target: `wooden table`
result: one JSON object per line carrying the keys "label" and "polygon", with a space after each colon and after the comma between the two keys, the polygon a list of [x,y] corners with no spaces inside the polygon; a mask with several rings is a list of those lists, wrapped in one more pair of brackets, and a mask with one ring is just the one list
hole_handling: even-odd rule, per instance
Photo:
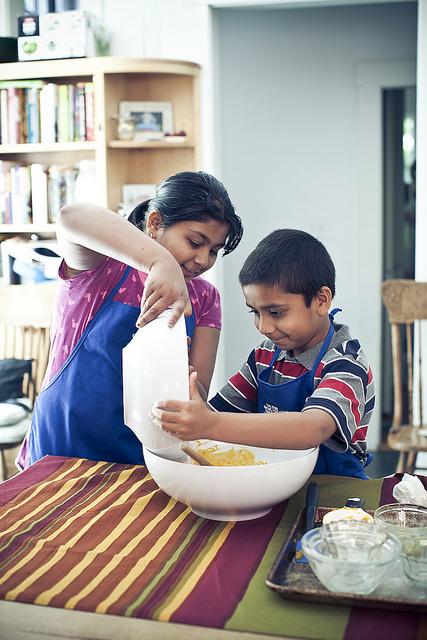
{"label": "wooden table", "polygon": [[[420,640],[427,635],[427,614],[342,607],[284,600],[265,586],[265,579],[288,531],[304,502],[305,488],[262,518],[246,522],[226,523],[201,519],[159,490],[144,467],[49,456],[0,485],[0,638],[18,640],[22,638],[149,639],[178,638],[192,639],[253,638],[259,640],[275,637],[326,640],[348,640],[374,637],[378,640]],[[366,481],[332,476],[314,476],[320,485],[320,505],[339,506],[351,495],[365,497],[367,508],[374,509],[378,504],[393,501],[391,490],[399,478]]]}

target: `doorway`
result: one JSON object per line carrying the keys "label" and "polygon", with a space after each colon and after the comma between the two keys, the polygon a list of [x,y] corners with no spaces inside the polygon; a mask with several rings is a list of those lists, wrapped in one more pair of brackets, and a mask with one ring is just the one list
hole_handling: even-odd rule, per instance
{"label": "doorway", "polygon": [[[412,87],[384,89],[382,96],[383,118],[383,279],[415,279],[415,187],[416,165],[415,161],[416,105],[416,88]],[[381,381],[382,419],[382,441],[385,441],[387,432],[391,424],[393,409],[393,390],[391,344],[390,330],[386,312],[382,309],[382,337],[381,352],[383,377]],[[406,376],[406,367],[402,369]],[[408,408],[404,407],[404,415]]]}

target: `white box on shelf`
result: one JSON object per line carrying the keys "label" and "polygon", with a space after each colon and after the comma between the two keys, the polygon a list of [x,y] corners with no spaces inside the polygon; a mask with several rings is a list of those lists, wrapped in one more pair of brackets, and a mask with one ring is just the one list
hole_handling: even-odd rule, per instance
{"label": "white box on shelf", "polygon": [[[94,15],[86,11],[65,11],[56,13],[46,13],[38,16],[38,32],[26,35],[19,31],[18,44],[18,57],[20,61],[98,56],[109,55],[109,35],[105,23]],[[18,17],[18,25],[22,24],[22,17]]]}

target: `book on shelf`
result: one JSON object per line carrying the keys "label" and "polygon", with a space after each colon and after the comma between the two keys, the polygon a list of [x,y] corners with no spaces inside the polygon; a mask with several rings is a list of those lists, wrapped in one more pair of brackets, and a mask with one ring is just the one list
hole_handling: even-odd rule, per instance
{"label": "book on shelf", "polygon": [[0,144],[9,144],[8,127],[8,98],[7,89],[2,88],[4,89],[0,89]]}
{"label": "book on shelf", "polygon": [[41,143],[49,144],[57,142],[63,143],[77,141],[93,141],[95,137],[95,120],[94,89],[93,82],[57,83],[38,80],[0,81],[0,144]]}
{"label": "book on shelf", "polygon": [[58,85],[58,96],[57,119],[57,141],[61,143],[70,141],[69,126],[69,118],[68,99],[69,101],[68,92],[68,85],[64,84]]}
{"label": "book on shelf", "polygon": [[11,194],[11,203],[12,219],[14,224],[22,225],[31,223],[31,188],[29,167],[21,165],[15,164],[10,168]]}
{"label": "book on shelf", "polygon": [[37,163],[27,165],[10,161],[0,161],[0,224],[23,225],[32,223],[37,226],[42,226],[55,222],[60,208],[67,204],[75,201],[76,185],[76,178],[78,174],[78,168],[68,165],[55,164],[48,166]]}
{"label": "book on shelf", "polygon": [[0,160],[0,224],[12,224],[11,192],[11,182],[10,169],[13,164],[12,162]]}
{"label": "book on shelf", "polygon": [[33,88],[29,88],[25,89],[26,95],[26,104],[27,126],[27,143],[40,143],[40,90]]}
{"label": "book on shelf", "polygon": [[55,143],[57,140],[57,103],[58,85],[52,83],[48,83],[40,90],[40,119],[41,141],[43,143]]}
{"label": "book on shelf", "polygon": [[10,144],[17,144],[19,141],[20,108],[20,100],[18,92],[21,90],[13,87],[9,87],[7,90],[7,98],[8,96],[7,108],[9,116],[8,119],[8,138]]}
{"label": "book on shelf", "polygon": [[34,225],[44,225],[49,222],[48,209],[48,177],[46,169],[42,164],[36,163],[30,164],[31,190],[32,221]]}
{"label": "book on shelf", "polygon": [[84,141],[86,138],[86,131],[85,108],[85,102],[84,83],[78,82],[76,86],[76,125],[74,135],[74,141]]}
{"label": "book on shelf", "polygon": [[95,141],[95,120],[94,97],[94,87],[93,82],[87,82],[85,85],[85,110],[86,132],[86,139],[89,141]]}
{"label": "book on shelf", "polygon": [[75,184],[77,172],[72,166],[55,164],[48,167],[48,210],[49,222],[56,222],[60,209],[64,206],[75,201]]}

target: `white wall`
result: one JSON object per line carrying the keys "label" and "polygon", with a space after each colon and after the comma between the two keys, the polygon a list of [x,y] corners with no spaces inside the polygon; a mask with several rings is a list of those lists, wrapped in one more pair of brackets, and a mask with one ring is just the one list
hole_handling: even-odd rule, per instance
{"label": "white wall", "polygon": [[[225,373],[233,373],[257,338],[243,304],[237,274],[244,258],[264,235],[276,228],[286,226],[303,229],[320,238],[329,249],[337,269],[336,305],[344,308],[341,316],[360,340],[379,379],[381,247],[381,170],[370,164],[380,144],[380,100],[378,104],[378,127],[373,132],[372,149],[363,141],[364,157],[360,156],[363,133],[359,128],[360,65],[378,61],[412,60],[415,80],[416,40],[416,4],[394,4],[357,7],[349,6],[295,10],[253,11],[219,10],[217,18],[219,62],[218,85],[219,99],[220,173],[230,189],[245,223],[245,234],[240,248],[224,260],[227,286],[223,293],[225,338]],[[366,187],[378,190],[377,207],[365,207],[360,197],[359,180],[364,174]],[[379,415],[378,411],[370,433],[370,446],[376,445],[379,433]],[[369,184],[370,174],[363,170],[370,165],[378,181],[373,185]]]}

